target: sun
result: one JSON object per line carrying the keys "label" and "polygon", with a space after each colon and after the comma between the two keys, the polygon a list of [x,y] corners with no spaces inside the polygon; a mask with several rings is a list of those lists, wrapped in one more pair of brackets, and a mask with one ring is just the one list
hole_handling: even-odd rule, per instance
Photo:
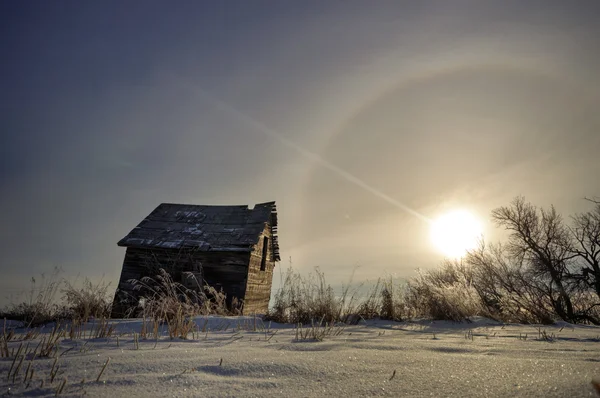
{"label": "sun", "polygon": [[454,210],[443,215],[432,222],[430,233],[431,241],[436,248],[448,257],[455,258],[459,258],[465,255],[468,250],[474,249],[477,245],[483,231],[482,224],[478,218],[470,212],[466,210]]}

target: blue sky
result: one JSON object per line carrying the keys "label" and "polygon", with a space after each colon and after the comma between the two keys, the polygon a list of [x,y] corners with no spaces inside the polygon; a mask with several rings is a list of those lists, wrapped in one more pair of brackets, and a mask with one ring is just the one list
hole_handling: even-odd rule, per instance
{"label": "blue sky", "polygon": [[[276,200],[280,209],[282,257],[304,271],[318,266],[334,279],[345,280],[358,264],[357,278],[377,278],[385,273],[407,276],[417,267],[434,267],[441,259],[428,240],[427,224],[315,160],[315,156],[354,176],[375,190],[430,218],[454,207],[467,207],[486,220],[491,210],[519,194],[544,207],[553,202],[564,215],[587,209],[582,197],[600,195],[598,149],[600,145],[600,100],[599,8],[595,1],[324,1],[178,1],[174,2],[8,1],[0,3],[0,136],[0,246],[2,250],[0,290],[12,291],[27,285],[29,277],[61,265],[66,274],[117,280],[124,251],[115,244],[160,202],[211,204],[248,204]],[[495,239],[498,233],[488,224],[486,234]]]}

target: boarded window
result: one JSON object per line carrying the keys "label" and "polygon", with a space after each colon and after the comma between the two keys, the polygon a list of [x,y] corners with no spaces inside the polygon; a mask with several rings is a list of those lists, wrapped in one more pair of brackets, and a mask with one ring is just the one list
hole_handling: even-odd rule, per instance
{"label": "boarded window", "polygon": [[262,258],[261,261],[261,271],[265,271],[266,269],[266,261],[268,253],[268,244],[269,238],[265,236],[264,238],[263,236]]}

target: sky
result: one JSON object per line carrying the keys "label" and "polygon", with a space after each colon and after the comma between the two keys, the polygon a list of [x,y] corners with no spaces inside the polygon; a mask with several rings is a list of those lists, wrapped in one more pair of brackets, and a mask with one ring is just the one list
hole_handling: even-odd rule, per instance
{"label": "sky", "polygon": [[485,239],[499,239],[500,233],[489,221],[490,212],[520,194],[539,206],[555,205],[565,216],[589,208],[583,197],[600,196],[600,108],[600,26],[597,22],[600,8],[596,1],[226,1],[153,1],[5,1],[0,3],[0,272],[1,298],[27,287],[30,277],[61,267],[64,273],[117,282],[125,249],[115,244],[162,202],[205,204],[250,204],[276,200],[279,212],[282,270],[290,263],[303,272],[319,267],[332,282],[347,280],[354,270],[358,280],[390,275],[407,278],[418,268],[434,268],[444,257],[431,246],[427,221],[454,208],[466,208],[483,219]]}

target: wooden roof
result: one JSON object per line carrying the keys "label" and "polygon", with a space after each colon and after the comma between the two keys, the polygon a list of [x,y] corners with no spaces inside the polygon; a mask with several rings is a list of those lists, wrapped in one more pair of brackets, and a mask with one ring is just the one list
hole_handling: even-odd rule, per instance
{"label": "wooden roof", "polygon": [[118,242],[118,246],[129,247],[147,248],[194,249],[204,251],[250,251],[257,242],[267,222],[272,227],[272,248],[275,261],[280,260],[277,236],[277,216],[275,202],[268,202],[255,205],[251,210],[245,205],[234,206],[206,205],[192,205],[165,203],[161,204],[153,211],[135,228],[126,236]]}

